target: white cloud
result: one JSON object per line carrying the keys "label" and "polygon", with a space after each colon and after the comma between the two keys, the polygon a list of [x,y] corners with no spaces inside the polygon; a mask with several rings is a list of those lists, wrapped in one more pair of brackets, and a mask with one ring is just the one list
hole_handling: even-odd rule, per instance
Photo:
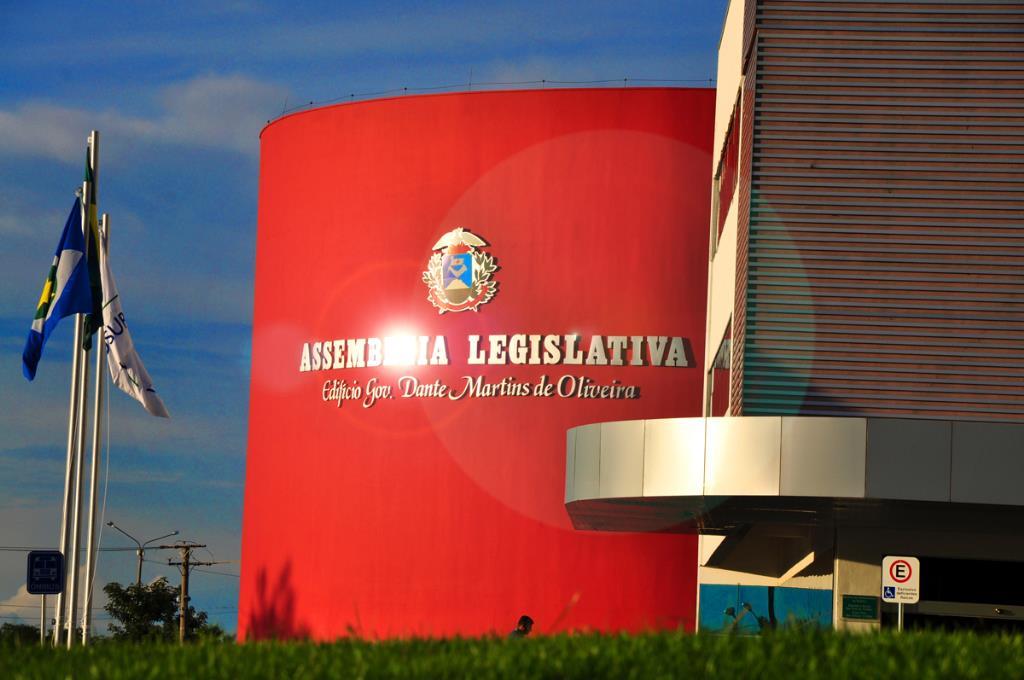
{"label": "white cloud", "polygon": [[[41,596],[28,593],[26,584],[21,584],[12,596],[0,601],[0,614],[12,622],[38,626],[40,618]],[[103,635],[106,631],[110,618],[103,609],[108,600],[101,583],[97,571],[94,581],[91,606],[92,612],[92,624],[94,633]],[[83,615],[85,569],[83,564],[79,569],[79,605],[77,619],[80,623]],[[55,614],[56,596],[47,597],[46,623],[48,636],[52,630],[51,622]]]}
{"label": "white cloud", "polygon": [[157,125],[157,136],[170,141],[203,146],[229,148],[243,153],[254,154],[258,151],[258,134],[272,111],[281,106],[287,95],[287,89],[240,76],[204,76],[165,88],[159,98],[166,112]]}
{"label": "white cloud", "polygon": [[[481,65],[478,71],[480,79],[504,82],[517,82],[546,80],[554,87],[558,87],[557,81],[569,81],[574,84],[585,85],[591,80],[595,86],[613,86],[674,85],[699,87],[708,86],[709,80],[700,78],[703,74],[709,78],[714,75],[714,64],[708,62],[699,56],[654,54],[650,55],[630,54],[628,60],[615,53],[603,53],[599,50],[585,55],[571,55],[554,58],[536,55],[513,59],[496,59]],[[669,80],[650,82],[643,80],[651,78],[692,78],[682,82]]]}
{"label": "white cloud", "polygon": [[[323,72],[336,95],[351,87],[350,75],[372,73],[378,86],[433,84],[425,81],[383,82],[420,64],[433,64],[432,77],[447,78],[439,70],[458,62],[457,73],[466,73],[474,61],[496,55],[549,53],[556,62],[582,48],[591,57],[606,46],[628,44],[632,53],[651,48],[674,54],[683,44],[717,35],[727,0],[685,0],[681,3],[627,3],[593,0],[587,3],[557,1],[506,3],[455,2],[419,3],[382,7],[377,3],[335,3],[340,6],[316,13],[299,7],[241,2],[201,3],[188,9],[190,16],[208,15],[190,23],[188,31],[168,30],[166,24],[180,18],[181,10],[168,10],[164,24],[128,22],[114,27],[104,38],[103,50],[88,54],[90,66],[152,58],[218,64],[215,68],[233,68],[240,62],[262,70],[287,68],[308,84],[314,72]],[[10,57],[33,68],[42,63],[77,64],[81,56],[57,49],[47,40],[21,48]],[[209,15],[222,15],[224,20],[209,20]],[[385,61],[390,67],[374,66]]]}
{"label": "white cloud", "polygon": [[38,226],[43,225],[51,228],[46,234],[51,240],[56,241],[52,234],[54,225],[60,225],[67,216],[59,210],[48,209],[36,210],[20,210],[16,208],[8,212],[0,213],[0,236],[5,238],[13,236],[35,238],[42,236],[42,231]]}
{"label": "white cloud", "polygon": [[[600,38],[613,39],[621,33],[622,27],[614,21],[599,25],[587,20],[589,15],[570,3],[561,7],[553,2],[531,7],[492,3],[467,3],[460,6],[445,4],[439,7],[419,6],[403,10],[384,10],[368,3],[362,11],[345,11],[342,18],[312,18],[301,11],[289,11],[286,16],[275,15],[262,22],[250,24],[242,31],[228,33],[217,27],[170,35],[165,31],[123,33],[109,37],[99,58],[122,59],[142,56],[214,58],[224,54],[245,54],[247,58],[276,61],[293,59],[362,57],[375,54],[446,54],[465,49],[499,49],[539,43],[572,44]],[[657,34],[671,33],[672,27],[656,27]],[[52,55],[33,52],[40,59],[53,59]],[[642,30],[642,26],[634,26],[634,32]]]}
{"label": "white cloud", "polygon": [[192,273],[184,279],[174,271],[161,266],[155,267],[146,277],[136,276],[120,286],[121,290],[131,290],[130,300],[125,303],[125,308],[138,319],[144,321],[146,317],[144,306],[157,303],[156,309],[163,318],[190,319],[195,321],[210,320],[219,323],[249,323],[252,317],[253,294],[251,278],[224,273],[219,275]]}
{"label": "white cloud", "polygon": [[0,314],[12,313],[26,319],[30,318],[31,313],[40,291],[60,233],[59,229],[66,219],[74,198],[69,190],[62,206],[48,205],[40,193],[13,185],[0,186],[0,235],[6,246],[0,249],[0,268],[3,283],[0,287]]}
{"label": "white cloud", "polygon": [[109,130],[118,134],[133,137],[145,136],[153,133],[153,125],[146,120],[128,117],[111,111],[90,111],[53,105],[45,102],[34,101],[23,103],[11,110],[0,110],[0,151],[46,157],[80,165],[84,162],[87,131],[91,129]]}
{"label": "white cloud", "polygon": [[[174,411],[170,419],[153,418],[147,414],[133,401],[119,393],[111,395],[112,431],[103,433],[116,453],[119,447],[148,448],[151,454],[161,452],[186,452],[194,450],[206,450],[211,441],[239,441],[239,431],[245,424],[215,416],[202,416]],[[36,447],[49,446],[60,452],[64,451],[66,443],[66,396],[39,393],[23,389],[21,398],[7,401],[0,417],[0,431],[6,433],[0,452]],[[32,466],[34,471],[41,473],[45,470],[44,461],[36,461]],[[0,469],[17,463],[0,455]],[[64,469],[62,462],[52,462],[53,472]],[[21,469],[16,476],[23,481],[28,477],[27,471]],[[61,367],[51,367],[52,372],[57,373],[68,364]],[[228,455],[234,454],[234,449],[224,448]],[[176,404],[170,402],[172,410]],[[11,469],[12,478],[16,471]]]}
{"label": "white cloud", "polygon": [[206,75],[164,87],[154,96],[160,110],[152,117],[131,116],[115,111],[96,111],[55,105],[44,101],[24,102],[8,110],[0,110],[0,152],[56,159],[71,164],[82,164],[84,157],[85,131],[96,129],[117,142],[111,147],[104,146],[104,159],[129,154],[134,145],[141,142],[171,143],[199,147],[226,149],[252,156],[258,154],[258,133],[269,116],[280,108],[287,95],[287,89],[242,76]]}
{"label": "white cloud", "polygon": [[[27,590],[27,586],[23,584],[18,588],[14,595],[0,601],[0,614],[14,623],[38,625],[40,609],[40,596],[29,594]],[[50,598],[48,609],[52,612],[52,604],[53,598]]]}

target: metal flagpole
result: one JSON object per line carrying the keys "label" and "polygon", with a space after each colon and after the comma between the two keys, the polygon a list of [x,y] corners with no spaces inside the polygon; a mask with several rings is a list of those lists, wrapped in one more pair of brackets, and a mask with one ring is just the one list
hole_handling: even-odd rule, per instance
{"label": "metal flagpole", "polygon": [[[72,526],[70,534],[70,559],[71,564],[69,572],[67,624],[68,628],[67,647],[73,648],[78,610],[78,581],[80,557],[79,545],[81,530],[84,455],[85,447],[88,381],[90,371],[88,359],[90,351],[82,349],[82,378],[79,384],[79,407],[74,495],[72,510]],[[95,186],[98,173],[96,169],[98,132],[94,130],[90,133],[88,148],[88,160],[92,173],[92,182],[83,182],[83,190],[85,210],[85,218],[83,222],[86,238],[86,259],[93,255],[88,252],[90,220],[91,192],[95,191]]]}
{"label": "metal flagpole", "polygon": [[[81,341],[83,325],[82,314],[76,314],[75,319],[74,347],[72,363],[72,374],[67,444],[64,501],[61,524],[60,549],[65,558],[64,565],[66,574],[71,562],[68,555],[70,506],[72,499],[71,485],[74,478],[74,471],[76,459],[75,446],[77,438],[79,382],[81,375]],[[63,612],[66,599],[63,592],[57,594],[55,610],[55,623],[53,631],[55,647],[60,644],[63,625]]]}
{"label": "metal flagpole", "polygon": [[[72,484],[75,477],[75,470],[77,459],[75,446],[77,441],[81,371],[83,362],[81,360],[81,349],[84,319],[82,314],[76,314],[73,351],[71,389],[69,411],[64,499],[61,524],[60,550],[64,557],[65,577],[73,562],[68,551],[69,544],[71,504],[73,499]],[[67,599],[63,591],[57,595],[54,616],[53,641],[54,646],[60,645],[62,632],[64,628],[64,612]],[[83,195],[83,209],[85,204]]]}
{"label": "metal flagpole", "polygon": [[69,649],[73,646],[78,609],[78,580],[80,557],[80,539],[85,441],[86,429],[84,425],[87,413],[87,394],[90,370],[88,361],[90,352],[83,350],[79,400],[79,424],[76,448],[76,461],[69,554],[67,558],[70,563],[67,588],[68,592],[68,605],[67,620],[68,632],[67,645]]}
{"label": "metal flagpole", "polygon": [[[82,644],[87,646],[91,634],[92,612],[92,599],[96,557],[96,521],[98,474],[100,464],[102,431],[101,426],[101,419],[104,389],[106,380],[102,365],[104,354],[101,348],[103,328],[97,332],[96,343],[96,378],[91,462],[90,499],[86,553],[86,568],[84,585]],[[109,215],[103,214],[99,229],[99,238],[97,247],[106,251],[109,235]]]}

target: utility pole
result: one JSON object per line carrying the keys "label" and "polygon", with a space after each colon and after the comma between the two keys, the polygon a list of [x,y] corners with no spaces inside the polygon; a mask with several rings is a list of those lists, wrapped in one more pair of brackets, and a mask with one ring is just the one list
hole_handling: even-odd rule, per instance
{"label": "utility pole", "polygon": [[180,567],[182,577],[181,586],[179,594],[179,644],[183,644],[186,638],[187,630],[187,619],[189,595],[189,584],[191,548],[182,548],[182,561]]}
{"label": "utility pole", "polygon": [[183,645],[187,630],[187,618],[189,595],[188,596],[189,575],[191,568],[199,564],[191,560],[192,549],[207,547],[206,545],[190,542],[183,542],[170,546],[160,546],[160,548],[171,548],[179,550],[181,557],[179,563],[168,560],[168,564],[178,567],[182,577],[179,595],[179,643]]}
{"label": "utility pole", "polygon": [[175,549],[179,550],[181,557],[179,562],[168,561],[168,565],[178,566],[182,578],[179,599],[179,643],[183,644],[187,634],[187,618],[189,603],[189,578],[191,569],[197,566],[211,566],[225,563],[221,561],[193,561],[191,553],[195,548],[205,548],[207,545],[190,542],[182,542],[174,545],[158,546],[162,549]]}

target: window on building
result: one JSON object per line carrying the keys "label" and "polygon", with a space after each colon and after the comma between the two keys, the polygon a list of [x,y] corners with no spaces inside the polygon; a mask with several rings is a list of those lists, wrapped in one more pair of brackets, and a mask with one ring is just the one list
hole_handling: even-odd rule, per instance
{"label": "window on building", "polygon": [[729,409],[730,392],[731,344],[731,322],[730,320],[708,373],[707,387],[707,400],[706,415],[714,417],[726,415]]}
{"label": "window on building", "polygon": [[738,180],[739,158],[739,138],[740,126],[739,121],[740,107],[738,98],[731,117],[714,182],[713,210],[715,228],[713,241],[714,245],[713,250],[717,250],[717,244],[720,239],[727,215],[735,194]]}

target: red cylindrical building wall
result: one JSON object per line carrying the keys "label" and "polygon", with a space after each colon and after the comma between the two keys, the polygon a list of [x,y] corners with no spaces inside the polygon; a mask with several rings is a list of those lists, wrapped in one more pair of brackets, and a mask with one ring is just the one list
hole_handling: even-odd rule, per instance
{"label": "red cylindrical building wall", "polygon": [[[586,628],[607,630],[694,626],[695,539],[673,534],[609,534],[574,531],[564,508],[566,429],[588,422],[700,415],[701,402],[714,91],[654,88],[493,92],[400,98],[334,106],[284,117],[265,128],[262,137],[253,346],[239,628],[241,638],[480,634],[508,631],[523,612],[533,616],[541,633]],[[474,311],[438,311],[423,278],[439,238],[461,226],[487,244],[470,248],[494,258],[496,293]],[[349,366],[344,354],[335,368],[335,340],[355,354],[345,341],[395,336],[428,337],[409,365]],[[538,352],[510,355],[507,344],[519,335],[560,336],[560,361]],[[594,387],[632,387],[563,397],[542,386],[584,382]],[[686,343],[685,366],[665,366],[672,337]],[[402,394],[410,380],[449,388],[447,393]],[[582,364],[566,362],[568,334],[578,335]],[[369,384],[391,387],[391,394],[363,407]],[[447,363],[428,363],[439,335]],[[342,383],[350,390],[340,402],[326,387]],[[471,363],[483,348],[494,363]],[[647,365],[632,365],[634,348]],[[455,399],[469,381],[475,391]],[[617,351],[611,336],[625,336]]]}

